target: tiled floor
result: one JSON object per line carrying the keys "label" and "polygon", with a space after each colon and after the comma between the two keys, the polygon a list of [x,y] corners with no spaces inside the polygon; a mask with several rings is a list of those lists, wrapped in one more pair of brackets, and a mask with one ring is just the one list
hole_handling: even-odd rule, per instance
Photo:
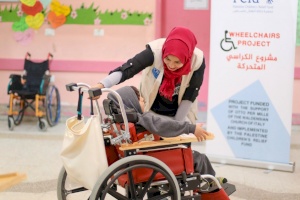
{"label": "tiled floor", "polygon": [[[0,173],[18,172],[27,174],[27,179],[19,184],[0,193],[0,200],[57,200],[56,191],[58,174],[62,166],[59,155],[62,143],[64,132],[64,120],[56,126],[50,128],[45,132],[39,131],[36,125],[37,120],[24,120],[20,126],[15,127],[14,131],[8,131],[6,116],[0,119]],[[232,200],[300,200],[300,169],[299,165],[300,159],[300,126],[293,126],[291,138],[291,151],[290,160],[296,162],[295,172],[270,171],[263,169],[243,167],[239,166],[225,165],[214,163],[213,164],[218,176],[223,176],[228,178],[231,183],[235,184],[237,190],[231,197]]]}

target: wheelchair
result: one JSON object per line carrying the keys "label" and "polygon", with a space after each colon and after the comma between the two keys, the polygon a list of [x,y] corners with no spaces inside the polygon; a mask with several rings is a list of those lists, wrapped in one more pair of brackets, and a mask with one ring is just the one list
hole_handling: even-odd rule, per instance
{"label": "wheelchair", "polygon": [[[30,59],[31,55],[28,52],[25,57],[24,68],[24,75],[14,74],[9,75],[10,80],[8,84],[7,94],[9,95],[8,124],[9,130],[13,130],[15,126],[19,125],[22,122],[24,114],[27,108],[31,108],[35,112],[35,116],[38,117],[38,128],[43,131],[47,131],[47,126],[53,126],[57,124],[60,118],[60,97],[59,92],[57,87],[51,83],[51,76],[49,73],[49,65],[50,61],[53,57],[50,52],[47,59],[41,62],[34,62]],[[47,121],[43,118],[46,116]]]}
{"label": "wheelchair", "polygon": [[[103,107],[106,118],[101,117],[105,148],[108,163],[108,167],[97,180],[92,190],[89,190],[80,185],[80,183],[75,183],[70,180],[64,166],[59,173],[57,187],[57,196],[59,200],[75,199],[104,200],[109,200],[113,199],[122,200],[128,199],[143,200],[141,199],[156,200],[162,199],[183,200],[218,199],[222,200],[229,199],[228,196],[236,190],[234,185],[228,183],[220,184],[214,176],[210,175],[201,174],[194,172],[193,157],[190,143],[198,141],[195,137],[185,138],[180,137],[172,138],[160,138],[160,136],[150,133],[142,127],[136,126],[137,119],[137,115],[135,111],[131,110],[125,110],[121,97],[113,90],[108,88],[102,89],[86,89],[91,98],[97,96],[103,92],[111,92],[116,95],[121,108],[116,108],[110,99],[103,99]],[[86,87],[90,87],[84,83],[71,83],[66,86],[68,91],[72,91]],[[207,178],[212,180],[217,184],[213,187],[207,187]],[[220,195],[211,197],[210,194],[216,194]]]}

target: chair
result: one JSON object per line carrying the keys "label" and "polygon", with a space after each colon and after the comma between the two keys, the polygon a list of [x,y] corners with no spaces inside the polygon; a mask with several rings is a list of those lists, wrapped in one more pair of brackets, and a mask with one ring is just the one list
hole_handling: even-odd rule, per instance
{"label": "chair", "polygon": [[[214,176],[196,173],[194,169],[193,155],[190,143],[198,140],[195,138],[184,138],[180,137],[170,138],[160,138],[159,135],[153,134],[136,124],[137,120],[137,115],[136,111],[129,109],[125,109],[125,111],[129,125],[130,138],[132,143],[128,145],[121,140],[116,133],[124,131],[123,118],[120,110],[110,99],[103,99],[103,108],[108,120],[105,124],[112,124],[108,129],[107,133],[113,137],[110,140],[111,144],[107,143],[106,151],[110,170],[107,171],[111,174],[104,173],[99,179],[91,195],[91,199],[107,196],[115,194],[117,196],[117,192],[112,192],[114,180],[123,188],[125,188],[128,197],[139,198],[145,193],[145,188],[149,187],[147,194],[148,198],[156,198],[156,196],[160,196],[158,199],[164,199],[162,196],[173,196],[177,191],[173,191],[179,189],[180,199],[213,199],[228,200],[228,196],[235,191],[235,186],[229,183],[216,186],[204,192],[208,188],[201,188],[205,183],[204,179],[211,179],[217,181]],[[175,175],[178,188],[174,187],[170,172]],[[111,145],[115,146],[117,150],[108,149]],[[116,151],[118,154],[119,160],[116,159]],[[115,158],[115,160],[109,160],[109,158]],[[158,164],[159,160],[163,163]]]}
{"label": "chair", "polygon": [[[106,154],[109,167],[99,176],[97,181],[92,190],[90,191],[77,182],[73,182],[63,167],[60,172],[58,179],[57,190],[57,196],[59,200],[68,199],[82,195],[82,199],[96,200],[101,199],[164,199],[183,200],[191,199],[195,200],[206,199],[215,199],[209,197],[213,194],[218,194],[218,200],[229,200],[228,196],[235,191],[235,186],[228,183],[221,185],[214,176],[210,175],[200,174],[194,171],[193,152],[192,154],[191,143],[198,140],[194,137],[190,137],[161,138],[157,135],[151,133],[136,124],[138,118],[136,111],[117,108],[111,100],[105,99],[103,102],[103,108],[106,115],[101,124],[104,140]],[[202,179],[213,179],[216,183],[217,187],[212,190],[205,190],[203,195],[202,186],[206,183]],[[67,85],[67,90],[70,91],[85,85],[72,83]],[[102,94],[98,89],[94,90],[89,89],[90,98],[97,96],[93,94]],[[103,91],[114,91],[106,87]],[[99,149],[100,152],[105,149]]]}
{"label": "chair", "polygon": [[[43,131],[47,130],[47,123],[48,121],[49,126],[53,126],[57,124],[60,118],[60,97],[59,93],[58,88],[54,86],[51,82],[51,76],[49,73],[49,63],[53,56],[49,52],[48,58],[41,62],[34,62],[29,58],[32,56],[28,52],[25,57],[24,68],[24,75],[14,74],[9,75],[10,80],[8,86],[7,92],[9,96],[8,123],[9,130],[13,130],[15,126],[21,123],[25,112],[27,108],[31,108],[35,112],[35,116],[38,117],[38,125],[39,129]],[[44,118],[46,116],[47,121]]]}

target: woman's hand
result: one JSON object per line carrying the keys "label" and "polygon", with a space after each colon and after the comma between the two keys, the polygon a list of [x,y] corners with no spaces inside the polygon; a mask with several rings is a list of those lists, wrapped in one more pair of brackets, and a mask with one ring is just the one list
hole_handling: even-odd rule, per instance
{"label": "woman's hand", "polygon": [[91,87],[94,88],[102,88],[100,89],[104,88],[104,85],[102,83],[98,83],[95,85]]}
{"label": "woman's hand", "polygon": [[[104,88],[104,85],[101,83],[97,83],[97,84],[91,87],[90,89],[91,89],[95,88],[100,89]],[[100,98],[101,95],[97,96],[96,96],[92,98],[92,100],[96,100]],[[90,98],[90,97],[89,96],[89,98]]]}
{"label": "woman's hand", "polygon": [[206,140],[206,137],[209,136],[209,133],[205,130],[202,128],[202,124],[201,123],[197,123],[196,126],[194,134],[199,142],[202,141]]}

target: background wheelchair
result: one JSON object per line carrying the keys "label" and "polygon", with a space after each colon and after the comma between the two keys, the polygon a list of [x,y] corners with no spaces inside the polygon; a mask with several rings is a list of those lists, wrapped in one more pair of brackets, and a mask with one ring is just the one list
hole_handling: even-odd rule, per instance
{"label": "background wheelchair", "polygon": [[[47,123],[48,121],[49,126],[53,126],[57,124],[60,118],[60,97],[59,93],[58,88],[51,84],[51,76],[49,73],[49,63],[53,56],[49,53],[48,57],[45,61],[39,62],[34,62],[30,60],[30,55],[28,52],[25,57],[24,70],[24,75],[15,74],[11,74],[7,92],[9,96],[8,123],[9,130],[13,130],[15,125],[19,125],[22,121],[25,112],[27,108],[31,108],[35,112],[35,116],[38,117],[38,125],[39,129],[43,131],[47,130]],[[46,116],[47,121],[43,117]]]}
{"label": "background wheelchair", "polygon": [[[186,200],[215,199],[230,199],[227,197],[235,191],[235,186],[231,184],[227,183],[221,185],[214,176],[196,173],[194,171],[192,150],[191,149],[191,142],[198,140],[195,138],[177,138],[163,139],[156,135],[150,133],[141,127],[136,126],[137,116],[133,110],[125,110],[121,97],[112,89],[105,88],[100,90],[84,90],[89,92],[90,97],[97,96],[103,92],[111,92],[116,95],[120,105],[120,109],[116,108],[111,100],[105,99],[103,102],[103,106],[106,117],[102,121],[101,125],[104,135],[104,141],[107,160],[109,166],[102,174],[91,191],[69,180],[65,168],[61,169],[58,179],[57,190],[57,196],[59,200],[75,199],[104,200],[118,199],[116,200],[134,199],[139,200],[146,199],[150,200],[169,199],[177,200],[182,199]],[[83,87],[90,88],[87,84],[81,83],[73,84],[67,84],[67,91],[73,91],[79,89],[84,92]],[[207,177],[216,182],[216,186],[208,189],[205,185]],[[211,198],[207,195],[219,192],[217,191],[223,191],[221,196]]]}

